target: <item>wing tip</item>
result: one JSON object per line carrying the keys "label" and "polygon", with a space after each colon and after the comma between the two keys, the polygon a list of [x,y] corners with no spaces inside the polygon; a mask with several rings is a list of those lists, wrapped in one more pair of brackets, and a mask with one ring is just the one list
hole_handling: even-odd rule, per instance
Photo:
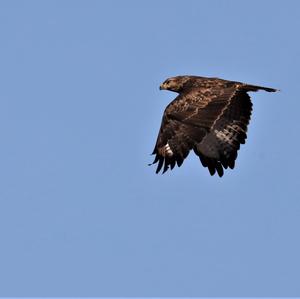
{"label": "wing tip", "polygon": [[184,160],[181,156],[175,156],[171,158],[162,156],[163,155],[156,154],[155,158],[153,162],[148,164],[148,166],[151,166],[157,163],[158,163],[155,173],[156,172],[157,175],[161,170],[163,170],[161,174],[163,174],[169,170],[173,170],[177,164],[178,168],[179,167],[183,164]]}

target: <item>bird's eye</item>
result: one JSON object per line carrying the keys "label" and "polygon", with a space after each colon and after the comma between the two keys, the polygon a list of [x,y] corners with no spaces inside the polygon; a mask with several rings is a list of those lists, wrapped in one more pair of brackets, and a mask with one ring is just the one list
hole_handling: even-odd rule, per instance
{"label": "bird's eye", "polygon": [[168,80],[164,83],[167,85],[169,85],[170,81],[171,80]]}

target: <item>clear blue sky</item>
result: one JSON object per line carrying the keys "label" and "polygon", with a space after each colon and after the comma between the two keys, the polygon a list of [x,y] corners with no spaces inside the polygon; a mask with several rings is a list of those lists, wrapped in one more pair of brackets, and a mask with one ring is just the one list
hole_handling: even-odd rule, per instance
{"label": "clear blue sky", "polygon": [[[299,120],[300,40],[300,1],[29,1],[0,1],[0,126],[1,130],[0,153],[0,296],[300,296],[300,200],[299,177],[300,161]],[[148,167],[164,108],[176,95],[157,88],[168,76],[191,74],[236,80],[282,89],[277,95],[264,92],[252,94],[254,109],[247,142],[240,150],[236,169],[227,171],[222,179],[210,176],[194,155],[189,156],[182,167],[164,175],[155,175],[155,167]]]}

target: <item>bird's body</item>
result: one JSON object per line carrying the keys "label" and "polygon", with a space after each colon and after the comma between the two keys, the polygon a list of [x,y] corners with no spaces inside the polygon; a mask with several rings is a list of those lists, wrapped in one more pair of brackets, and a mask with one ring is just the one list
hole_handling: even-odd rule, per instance
{"label": "bird's body", "polygon": [[276,89],[246,84],[239,82],[225,80],[217,78],[210,78],[194,76],[177,76],[166,80],[159,88],[164,89],[180,93],[165,109],[160,130],[155,147],[153,152],[156,156],[153,164],[158,162],[157,173],[163,168],[163,173],[170,168],[173,169],[175,165],[181,166],[184,160],[192,149],[200,159],[203,166],[208,168],[212,176],[216,171],[220,177],[224,172],[223,168],[234,168],[235,162],[240,145],[245,143],[247,128],[250,119],[252,108],[252,104],[249,96],[246,92],[262,90],[275,93]]}

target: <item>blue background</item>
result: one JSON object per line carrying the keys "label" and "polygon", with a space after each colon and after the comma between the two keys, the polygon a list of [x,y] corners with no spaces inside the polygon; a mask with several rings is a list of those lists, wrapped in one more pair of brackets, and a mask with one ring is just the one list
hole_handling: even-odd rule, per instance
{"label": "blue background", "polygon": [[[0,145],[0,296],[300,296],[300,242],[299,137],[300,1],[33,1],[0,1]],[[241,148],[235,170],[227,170],[223,178],[211,177],[194,155],[190,155],[182,167],[162,175],[155,175],[155,167],[148,167],[165,106],[174,98],[175,94],[157,89],[167,77],[181,74],[214,76],[282,89],[279,93],[251,93],[254,109],[246,145]]]}

